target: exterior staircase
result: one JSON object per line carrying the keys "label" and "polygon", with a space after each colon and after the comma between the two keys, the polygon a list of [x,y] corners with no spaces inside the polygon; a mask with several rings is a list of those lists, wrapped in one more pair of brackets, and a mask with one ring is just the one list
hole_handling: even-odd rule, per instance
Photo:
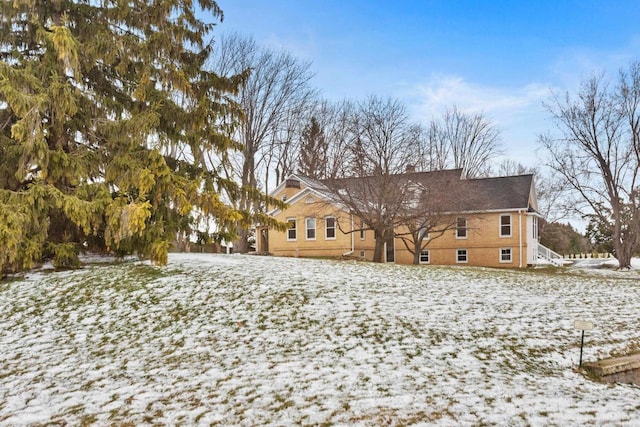
{"label": "exterior staircase", "polygon": [[538,249],[537,251],[538,255],[538,259],[543,260],[550,263],[555,266],[560,267],[564,266],[564,260],[563,256],[544,246],[538,243]]}

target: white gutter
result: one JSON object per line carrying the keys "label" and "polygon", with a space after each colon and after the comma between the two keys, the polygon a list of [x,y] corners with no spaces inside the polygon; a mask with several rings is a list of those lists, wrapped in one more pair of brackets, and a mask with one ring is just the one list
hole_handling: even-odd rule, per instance
{"label": "white gutter", "polygon": [[519,226],[519,268],[522,268],[522,261],[523,249],[522,228],[522,217],[521,210],[518,210]]}
{"label": "white gutter", "polygon": [[348,256],[353,254],[355,250],[355,246],[354,235],[355,234],[354,227],[354,223],[353,214],[351,214],[351,250],[348,252],[342,254],[342,256]]}

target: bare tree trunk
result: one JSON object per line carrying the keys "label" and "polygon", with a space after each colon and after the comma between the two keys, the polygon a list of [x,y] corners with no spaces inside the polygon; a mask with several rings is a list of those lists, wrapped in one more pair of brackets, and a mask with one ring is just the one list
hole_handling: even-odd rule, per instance
{"label": "bare tree trunk", "polygon": [[[289,131],[284,124],[294,126],[298,122],[290,118],[304,109],[299,105],[308,99],[314,92],[308,85],[311,76],[309,63],[301,62],[285,52],[276,52],[258,47],[253,39],[234,34],[220,38],[218,44],[217,54],[212,66],[219,75],[234,75],[250,71],[249,77],[240,89],[237,97],[244,113],[244,117],[234,135],[243,146],[242,158],[234,164],[228,163],[230,175],[241,186],[240,194],[229,196],[245,217],[236,223],[237,239],[234,243],[234,251],[243,253],[249,250],[250,227],[260,218],[264,195],[260,195],[259,180],[268,180],[270,175],[271,160],[281,146],[283,132]],[[261,170],[266,174],[262,177],[257,176]],[[268,188],[269,183],[265,182],[262,188]]]}
{"label": "bare tree trunk", "polygon": [[386,241],[382,235],[378,235],[378,236],[375,241],[373,260],[373,262],[380,263],[384,262],[385,248],[385,243]]}
{"label": "bare tree trunk", "polygon": [[640,228],[640,199],[637,192],[640,176],[640,63],[636,62],[626,71],[620,71],[618,83],[614,88],[604,81],[604,76],[594,77],[583,83],[578,93],[572,98],[568,93],[564,97],[556,96],[548,107],[561,131],[560,136],[542,135],[540,141],[550,155],[549,164],[564,180],[577,196],[574,205],[579,214],[590,217],[603,229],[610,231],[615,256],[619,263],[619,268],[630,268],[630,261],[640,242],[638,235]]}

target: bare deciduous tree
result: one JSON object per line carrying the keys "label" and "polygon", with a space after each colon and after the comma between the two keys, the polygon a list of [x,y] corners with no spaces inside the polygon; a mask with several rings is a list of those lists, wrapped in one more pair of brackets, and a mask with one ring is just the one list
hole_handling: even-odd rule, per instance
{"label": "bare deciduous tree", "polygon": [[547,106],[560,131],[557,135],[548,134],[540,136],[540,142],[549,155],[549,166],[557,172],[577,195],[574,206],[579,214],[592,217],[611,230],[614,254],[621,268],[629,268],[631,257],[640,244],[640,190],[639,186],[640,160],[640,63],[636,62],[627,71],[621,70],[616,84],[611,87],[602,74],[583,82],[579,91],[573,96],[567,93],[563,96],[556,95]]}
{"label": "bare deciduous tree", "polygon": [[[250,75],[245,83],[240,89],[237,99],[245,113],[239,127],[235,130],[234,136],[242,145],[242,151],[237,155],[221,159],[228,179],[239,183],[241,191],[229,196],[231,202],[241,211],[259,215],[264,204],[260,197],[260,190],[268,191],[267,185],[274,160],[278,175],[283,176],[292,171],[292,161],[288,151],[293,141],[298,139],[294,136],[301,121],[299,117],[304,110],[304,105],[312,96],[314,92],[308,84],[312,76],[309,63],[302,62],[285,52],[277,52],[259,47],[254,40],[235,34],[220,38],[216,56],[211,67],[220,75],[234,75],[250,70]],[[238,221],[237,228],[239,238],[234,244],[234,250],[238,252],[248,252],[249,229],[253,216]],[[260,184],[266,187],[261,189]]]}
{"label": "bare deciduous tree", "polygon": [[461,188],[455,184],[460,181],[458,171],[437,171],[426,174],[414,174],[406,176],[407,193],[405,197],[405,205],[402,213],[399,217],[400,230],[406,229],[407,231],[396,233],[409,252],[413,254],[413,264],[419,264],[421,252],[427,248],[430,243],[443,235],[446,231],[455,229],[457,225],[457,216],[454,212],[458,209],[458,204],[464,197],[460,194],[456,194],[457,197],[451,197],[452,192],[459,192]]}
{"label": "bare deciduous tree", "polygon": [[352,167],[352,173],[357,176],[380,175],[403,172],[412,159],[413,153],[410,139],[408,137],[408,116],[405,106],[398,100],[389,98],[383,99],[376,96],[370,96],[364,101],[360,103],[353,116],[352,127],[354,137],[349,146],[350,160]]}
{"label": "bare deciduous tree", "polygon": [[431,123],[428,134],[430,147],[428,151],[431,157],[430,162],[434,170],[450,168],[462,169],[465,176],[470,178],[490,175],[491,169],[491,161],[501,153],[499,145],[500,133],[493,123],[481,113],[465,113],[455,106],[446,110],[442,118]]}
{"label": "bare deciduous tree", "polygon": [[[384,262],[384,252],[385,244],[392,241],[395,237],[395,229],[400,223],[407,195],[407,188],[397,181],[400,175],[378,174],[360,178],[348,178],[327,180],[323,181],[334,197],[334,201],[343,206],[353,215],[362,221],[362,225],[365,230],[373,230],[375,234],[375,242],[373,262]],[[353,232],[358,230],[352,229],[348,231]],[[342,229],[343,233],[348,230]]]}
{"label": "bare deciduous tree", "polygon": [[[498,167],[498,176],[508,176],[529,174],[533,174],[538,204],[538,209],[540,214],[544,220],[540,221],[538,227],[538,231],[541,239],[549,240],[545,235],[547,226],[558,222],[569,217],[571,214],[572,205],[567,198],[567,189],[558,175],[553,169],[545,168],[545,173],[541,172],[541,168],[537,167],[527,167],[510,159],[506,159],[501,162]],[[560,229],[564,230],[566,228],[554,227],[554,232]]]}
{"label": "bare deciduous tree", "polygon": [[326,101],[320,101],[312,111],[318,122],[327,142],[325,171],[320,177],[324,179],[333,179],[346,176],[347,172],[347,158],[350,145],[354,137],[352,126],[352,120],[355,109],[354,103],[347,101],[342,101],[338,103],[330,103]]}
{"label": "bare deciduous tree", "polygon": [[408,118],[405,107],[399,101],[371,96],[359,104],[351,116],[350,124],[351,136],[345,140],[347,159],[351,167],[345,171],[356,178],[332,179],[324,181],[339,203],[362,220],[366,228],[375,231],[376,239],[373,262],[383,262],[385,243],[392,241],[406,202],[405,198],[407,189],[398,182],[400,172],[404,172],[412,157],[411,141],[408,137]]}

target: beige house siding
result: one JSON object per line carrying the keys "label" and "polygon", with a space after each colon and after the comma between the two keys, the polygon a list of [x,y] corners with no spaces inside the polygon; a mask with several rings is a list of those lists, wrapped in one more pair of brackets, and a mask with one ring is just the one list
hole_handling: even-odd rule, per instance
{"label": "beige house siding", "polygon": [[[284,223],[293,218],[296,222],[296,239],[288,239],[288,232],[268,230],[268,251],[276,256],[309,257],[338,257],[346,255],[372,261],[375,247],[374,231],[370,230],[360,231],[361,223],[360,218],[355,218],[327,200],[325,193],[316,191],[314,186],[307,188],[304,180],[281,184],[272,194],[279,199],[283,199],[290,205],[284,210],[271,212],[272,218]],[[458,217],[466,219],[466,236],[459,237],[455,228],[447,231],[441,236],[432,233],[425,249],[428,253],[428,265],[460,265],[516,268],[529,266],[536,261],[538,243],[533,225],[539,215],[525,207],[518,209],[459,213]],[[407,248],[400,237],[394,240],[394,262],[401,264],[412,264],[414,256]],[[335,237],[326,236],[326,217],[335,218]],[[308,237],[306,223],[307,218],[315,218],[315,238]],[[529,194],[529,207],[537,208],[533,185]],[[458,259],[466,253],[466,260]]]}
{"label": "beige house siding", "polygon": [[[523,211],[507,212],[460,214],[467,219],[467,238],[457,238],[455,229],[449,230],[439,237],[430,239],[425,249],[429,251],[429,264],[438,265],[461,265],[499,267],[524,267],[528,264],[526,258],[528,241],[527,230],[527,213]],[[338,257],[346,254],[372,261],[375,246],[374,233],[370,230],[364,231],[364,239],[361,239],[358,220],[354,219],[355,232],[351,233],[351,215],[340,213],[323,203],[299,203],[274,217],[278,220],[284,222],[293,217],[297,220],[296,241],[287,240],[287,233],[269,230],[270,253],[283,256],[318,257]],[[395,238],[395,262],[399,264],[413,264],[413,255],[406,247],[400,238]],[[327,216],[335,217],[341,226],[336,227],[336,239],[327,239],[325,235],[325,220]],[[307,218],[316,218],[316,240],[307,240],[305,222]],[[511,236],[501,236],[500,227],[500,216],[509,216],[511,220]],[[457,249],[467,250],[467,262],[458,262]],[[501,261],[502,250],[510,250],[511,257],[510,261]]]}
{"label": "beige house siding", "polygon": [[[351,216],[335,209],[335,207],[324,202],[317,194],[309,193],[285,210],[274,215],[275,220],[285,223],[290,219],[295,219],[297,224],[295,241],[288,239],[288,232],[282,232],[274,230],[269,230],[269,252],[275,255],[284,256],[323,257],[333,257],[340,256],[352,250]],[[307,235],[306,218],[315,218],[315,239],[309,239]],[[326,237],[327,218],[336,218],[334,230],[336,238]]]}
{"label": "beige house siding", "polygon": [[[498,267],[523,267],[527,266],[526,259],[527,238],[526,231],[526,211],[521,211],[506,212],[462,214],[458,215],[467,219],[467,238],[457,238],[455,229],[446,231],[442,236],[431,238],[424,249],[429,251],[429,264],[442,265],[464,265]],[[399,238],[396,238],[396,262],[402,264],[413,264],[413,255]],[[511,236],[501,236],[500,229],[500,219],[503,215],[511,217]],[[467,262],[457,262],[457,249],[467,250]],[[501,261],[501,249],[511,249],[511,261]],[[519,263],[522,255],[523,264]],[[522,240],[519,238],[522,232]]]}

